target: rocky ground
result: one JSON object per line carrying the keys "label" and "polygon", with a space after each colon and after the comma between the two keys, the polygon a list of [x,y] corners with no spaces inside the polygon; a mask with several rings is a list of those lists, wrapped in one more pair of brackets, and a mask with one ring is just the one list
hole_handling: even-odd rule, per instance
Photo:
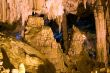
{"label": "rocky ground", "polygon": [[[25,39],[21,39],[19,32],[20,28],[20,26],[17,26],[17,28],[12,30],[8,31],[8,29],[4,31],[5,30],[1,30],[0,35],[0,47],[3,58],[1,58],[1,60],[3,63],[3,69],[4,71],[8,69],[10,69],[12,73],[13,69],[18,69],[18,71],[20,70],[19,66],[22,62],[24,64],[26,72],[29,73],[90,73],[95,68],[99,67],[103,67],[104,66],[100,64],[96,64],[95,60],[96,58],[96,48],[95,50],[96,41],[95,34],[78,30],[80,29],[75,26],[73,26],[70,41],[70,46],[69,50],[67,54],[63,53],[63,48],[62,48],[60,43],[58,43],[54,37],[54,35],[51,28],[49,26],[45,26],[44,23],[44,21],[42,17],[32,17],[31,15],[27,22],[25,35]],[[6,28],[5,26],[2,28]]]}

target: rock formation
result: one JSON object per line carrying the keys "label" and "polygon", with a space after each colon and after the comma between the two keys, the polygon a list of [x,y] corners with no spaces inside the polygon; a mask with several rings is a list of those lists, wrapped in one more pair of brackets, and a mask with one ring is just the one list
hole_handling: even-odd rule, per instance
{"label": "rock formation", "polygon": [[[26,28],[28,28],[26,33],[25,36],[26,39],[28,43],[34,47],[46,56],[49,61],[55,66],[56,70],[56,72],[61,72],[65,71],[66,68],[64,64],[64,59],[63,52],[61,48],[60,44],[57,43],[53,36],[53,33],[50,27],[46,26],[42,26],[42,23],[39,28],[38,25],[37,27],[35,22],[30,24],[30,22],[34,21],[32,20],[28,20],[28,22]],[[35,19],[33,18],[38,19],[40,19],[39,22],[40,23],[44,22],[43,21],[42,18],[38,17],[34,18],[36,17],[31,17],[31,19]]]}
{"label": "rock formation", "polygon": [[[78,18],[75,20],[79,20],[81,16],[85,16],[89,13],[93,13],[94,15],[96,27],[96,36],[98,36],[94,39],[97,40],[97,53],[98,61],[100,62],[104,62],[106,66],[108,62],[107,58],[106,39],[106,31],[107,33],[107,37],[108,45],[110,45],[110,38],[109,40],[110,34],[110,25],[109,27],[110,21],[110,16],[109,18],[110,12],[110,1],[108,0],[58,0],[0,0],[0,27],[2,27],[1,25],[7,24],[6,28],[7,26],[8,28],[8,24],[11,26],[20,24],[19,28],[18,29],[17,27],[15,31],[8,29],[4,30],[3,35],[0,31],[0,47],[4,57],[7,57],[3,59],[3,66],[6,68],[18,68],[19,64],[23,63],[24,64],[26,68],[26,72],[30,72],[34,73],[38,72],[39,73],[62,73],[60,72],[67,73],[65,72],[72,73],[77,73],[82,72],[80,73],[90,73],[90,67],[85,67],[89,62],[91,62],[91,58],[89,56],[89,52],[85,52],[85,48],[88,50],[96,47],[93,47],[89,44],[90,42],[87,37],[88,33],[84,33],[79,30],[78,28],[74,27],[73,30],[74,33],[72,35],[70,47],[67,54],[65,56],[61,48],[61,45],[58,43],[56,41],[53,37],[53,33],[50,27],[46,26],[44,26],[44,18],[39,16],[42,14],[50,20],[52,20],[58,23],[59,27],[59,31],[61,31],[61,29],[62,25],[65,29],[64,28],[62,32],[64,31],[63,35],[66,35],[66,40],[69,40],[68,39],[68,32],[66,24],[67,24],[66,16],[68,13],[75,14]],[[18,38],[13,37],[13,32],[14,34],[17,32],[21,32],[21,34],[17,34],[16,37]],[[73,70],[73,66],[70,65],[77,65],[75,69],[74,67],[75,72],[71,70]],[[84,68],[88,68],[87,72],[84,71]],[[20,39],[22,35],[23,37],[24,35],[24,39]],[[68,41],[64,44],[68,45]],[[86,43],[87,46],[85,46],[85,41]],[[83,64],[85,66],[82,68]],[[106,29],[106,25],[108,26]],[[96,42],[95,45],[93,44],[95,46],[96,46]],[[85,58],[86,55],[86,60]]]}

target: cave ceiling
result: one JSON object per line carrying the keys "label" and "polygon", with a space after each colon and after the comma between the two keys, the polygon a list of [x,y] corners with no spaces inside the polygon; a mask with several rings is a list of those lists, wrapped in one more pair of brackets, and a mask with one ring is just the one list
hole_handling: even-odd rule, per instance
{"label": "cave ceiling", "polygon": [[23,23],[27,20],[29,15],[31,15],[33,11],[34,11],[39,14],[43,14],[48,15],[48,16],[51,20],[52,17],[53,19],[57,17],[58,16],[59,16],[63,15],[64,11],[64,10],[68,13],[76,14],[78,10],[77,10],[78,8],[80,6],[78,5],[82,3],[83,5],[84,6],[78,9],[81,9],[82,11],[79,12],[82,12],[84,10],[82,9],[86,9],[87,8],[87,4],[90,5],[94,4],[95,1],[93,0],[0,0],[0,20],[5,21],[7,21],[12,22],[17,20],[21,18],[22,18],[22,23]]}

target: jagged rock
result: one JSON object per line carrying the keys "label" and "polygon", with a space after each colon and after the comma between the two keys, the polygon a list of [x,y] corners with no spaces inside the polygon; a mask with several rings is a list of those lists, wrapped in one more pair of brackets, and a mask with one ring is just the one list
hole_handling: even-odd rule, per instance
{"label": "jagged rock", "polygon": [[[55,71],[56,71],[54,67],[50,62],[50,61],[47,60],[45,55],[44,55],[34,48],[33,48],[27,44],[23,42],[15,40],[14,38],[8,37],[2,34],[0,38],[1,42],[0,40],[0,48],[3,54],[3,64],[4,68],[14,69],[18,69],[19,64],[22,63],[25,65],[26,71],[26,72],[30,72],[34,73],[32,72],[35,71],[35,73],[38,71],[38,72],[43,73],[55,73]],[[49,70],[49,72],[47,68],[51,69]],[[43,69],[45,72],[42,72]]]}
{"label": "jagged rock", "polygon": [[44,62],[38,58],[27,55],[26,56],[26,65],[31,66],[31,65],[36,67],[37,69],[39,65],[44,64]]}
{"label": "jagged rock", "polygon": [[95,49],[96,45],[96,35],[88,32],[86,33],[80,30],[75,26],[73,26],[73,32],[71,40],[70,48],[68,54],[72,56],[73,55],[77,55],[81,54],[81,52],[85,50],[86,51],[91,50],[95,50],[96,48]]}
{"label": "jagged rock", "polygon": [[40,27],[44,25],[44,21],[42,17],[29,16],[28,19],[27,26],[30,27]]}
{"label": "jagged rock", "polygon": [[65,70],[64,59],[63,53],[59,44],[58,44],[54,38],[53,33],[50,27],[46,26],[41,27],[43,28],[38,28],[30,27],[30,28],[29,32],[25,34],[25,38],[27,42],[38,50],[46,56],[51,63],[55,66],[56,70],[57,71],[59,71],[56,73],[61,72],[63,72]]}
{"label": "jagged rock", "polygon": [[69,54],[75,55],[76,53],[76,55],[81,53],[83,50],[83,44],[86,39],[87,39],[85,34],[82,33],[78,28],[74,26],[73,29],[73,33],[71,41],[70,49],[69,50]]}
{"label": "jagged rock", "polygon": [[[70,47],[68,53],[68,55],[66,55],[66,64],[68,65],[68,69],[70,69],[70,72],[69,73],[78,73],[76,72],[81,73],[90,73],[91,70],[93,65],[94,65],[94,63],[91,57],[90,58],[90,53],[93,49],[94,51],[96,46],[95,45],[96,41],[93,40],[96,40],[95,35],[88,32],[86,33],[80,30],[79,29],[79,28],[75,26],[74,25],[72,31],[74,32],[72,34]],[[95,56],[96,58],[96,53]],[[85,70],[86,69],[88,70]],[[73,69],[73,72],[72,71]]]}

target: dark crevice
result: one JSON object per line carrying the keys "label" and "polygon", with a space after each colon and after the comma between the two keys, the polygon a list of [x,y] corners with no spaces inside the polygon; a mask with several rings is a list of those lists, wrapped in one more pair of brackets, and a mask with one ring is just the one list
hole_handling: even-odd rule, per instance
{"label": "dark crevice", "polygon": [[3,49],[5,48],[1,48],[1,51],[3,55],[3,65],[5,69],[9,69],[7,68],[13,69],[14,67],[11,63],[5,50]]}
{"label": "dark crevice", "polygon": [[95,33],[96,29],[95,31],[95,21],[93,9],[92,5],[91,5],[87,3],[86,5],[86,9],[84,8],[84,4],[82,3],[81,2],[78,6],[77,10],[77,14],[78,18],[77,16],[76,26],[82,31],[93,33]]}
{"label": "dark crevice", "polygon": [[91,33],[95,33],[96,31],[95,27],[95,23],[94,14],[88,14],[90,15],[83,17],[79,17],[81,18],[77,20],[76,25],[81,31],[90,32]]}
{"label": "dark crevice", "polygon": [[78,16],[73,14],[70,14],[70,12],[67,16],[67,23],[68,27],[68,31],[69,33],[73,26],[74,25],[80,29],[82,31],[93,33],[95,33],[96,29],[95,31],[95,23],[94,14],[92,13],[93,14],[84,15],[80,15],[82,16],[78,18]]}
{"label": "dark crevice", "polygon": [[76,25],[77,17],[78,16],[70,13],[68,14],[67,15],[67,21],[68,29],[71,29],[73,25]]}
{"label": "dark crevice", "polygon": [[55,20],[50,20],[46,19],[45,21],[45,25],[51,27],[54,37],[56,40],[56,41],[60,43],[62,40],[62,34],[63,33],[59,32],[59,27]]}
{"label": "dark crevice", "polygon": [[[82,31],[86,32],[95,33],[96,29],[95,31],[95,23],[94,14],[89,14],[85,16],[86,15],[82,15],[78,20],[78,16],[70,13],[66,15],[67,19],[67,25],[68,35],[69,43],[68,41],[69,45],[68,46],[70,47],[72,32],[73,25],[74,25],[80,29]],[[52,31],[53,31],[54,37],[58,43],[60,43],[62,47],[63,50],[64,48],[63,42],[64,43],[61,31],[59,34],[59,27],[55,20],[52,20],[44,19],[45,23],[45,25],[51,27]]]}
{"label": "dark crevice", "polygon": [[68,44],[69,42],[68,46],[70,49],[71,40],[73,31],[72,33],[72,29],[74,24],[76,26],[77,19],[77,15],[75,15],[70,13],[68,14],[67,14],[66,18],[67,16],[67,24],[68,36]]}
{"label": "dark crevice", "polygon": [[52,30],[54,37],[59,44],[60,42],[61,47],[63,50],[64,52],[64,45],[63,44],[64,40],[63,42],[62,32],[59,32],[59,27],[55,20],[48,20],[48,18],[45,18],[44,20],[44,24],[45,26],[49,26]]}

